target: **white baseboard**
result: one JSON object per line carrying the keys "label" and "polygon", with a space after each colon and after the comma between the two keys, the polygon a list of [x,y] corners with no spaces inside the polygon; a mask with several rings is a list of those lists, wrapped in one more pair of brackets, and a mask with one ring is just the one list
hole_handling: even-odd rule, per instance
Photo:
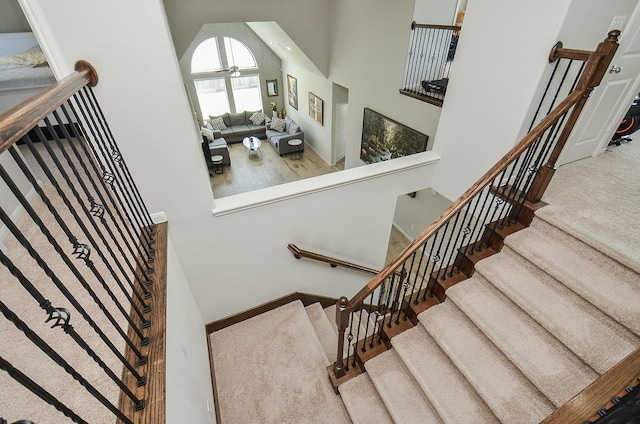
{"label": "white baseboard", "polygon": [[[4,242],[6,238],[10,233],[9,229],[3,224],[0,228],[0,250],[5,253],[7,253],[7,248]],[[25,210],[23,206],[19,204],[10,215],[10,219],[15,222],[20,219],[25,212]],[[36,190],[32,187],[30,191],[24,196],[30,204],[36,194]]]}

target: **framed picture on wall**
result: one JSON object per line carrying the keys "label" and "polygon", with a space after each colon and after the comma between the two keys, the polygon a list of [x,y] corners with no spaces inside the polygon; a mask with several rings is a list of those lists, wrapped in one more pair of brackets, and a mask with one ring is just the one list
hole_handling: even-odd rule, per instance
{"label": "framed picture on wall", "polygon": [[298,110],[298,100],[297,79],[291,75],[287,75],[287,83],[288,101],[291,106],[297,110]]}
{"label": "framed picture on wall", "polygon": [[323,100],[318,97],[313,93],[309,92],[308,97],[309,95],[309,116],[321,125],[323,125]]}
{"label": "framed picture on wall", "polygon": [[409,155],[425,151],[427,147],[428,136],[376,112],[366,107],[364,111],[360,159],[368,164],[374,163]]}

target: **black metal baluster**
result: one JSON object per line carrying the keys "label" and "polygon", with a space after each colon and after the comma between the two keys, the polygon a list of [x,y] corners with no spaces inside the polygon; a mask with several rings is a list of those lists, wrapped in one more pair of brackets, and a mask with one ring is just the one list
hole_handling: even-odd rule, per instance
{"label": "black metal baluster", "polygon": [[[425,272],[425,276],[423,277],[427,279],[427,286],[425,287],[425,291],[422,297],[422,301],[425,301],[428,293],[431,298],[433,295],[433,287],[429,289],[430,284],[431,276],[435,269],[436,264],[434,261],[434,252],[435,246],[437,242],[438,235],[441,235],[441,231],[439,230],[428,240],[432,240],[431,247],[428,259],[430,260],[426,267]],[[422,283],[419,290],[422,291]],[[431,264],[431,268],[429,271],[429,264]]]}
{"label": "black metal baluster", "polygon": [[439,244],[435,254],[432,258],[432,260],[434,263],[434,269],[436,264],[438,264],[438,268],[435,280],[439,279],[440,273],[443,268],[443,261],[444,257],[442,253],[442,246],[444,241],[447,236],[448,227],[449,227],[450,220],[448,220],[445,225],[442,231],[442,237]]}
{"label": "black metal baluster", "polygon": [[[67,236],[74,249],[74,254],[78,254],[78,258],[83,259],[87,266],[109,295],[125,318],[129,322],[141,341],[143,345],[149,342],[136,325],[117,299],[104,279],[90,259],[91,246],[79,243],[73,234],[42,189],[20,156],[15,146],[11,146],[9,152],[51,213]],[[96,245],[95,241],[75,212],[67,197],[32,144],[29,136],[25,136],[23,139],[44,171],[59,195],[92,245]],[[4,169],[0,167],[2,177],[25,209],[42,230],[45,225],[28,203],[18,188]],[[112,277],[117,278],[111,267]],[[122,287],[129,300],[133,301]],[[62,164],[55,163],[60,168]],[[114,326],[119,327],[113,320]],[[100,249],[95,249],[100,254]],[[44,137],[40,131],[40,136]]]}
{"label": "black metal baluster", "polygon": [[[61,356],[48,344],[32,330],[12,311],[0,300],[0,311],[4,314],[5,318],[11,322],[32,342],[43,352],[70,375],[94,397],[122,421],[128,424],[134,424],[119,409],[110,402],[92,385]],[[52,328],[61,327],[65,333],[75,333],[73,326],[69,323],[70,319],[70,313],[64,309],[51,307],[47,300],[49,317],[46,322],[54,321]],[[119,386],[128,396],[133,395],[127,387],[116,377]],[[144,405],[144,401],[138,400],[134,395],[132,399],[136,405]]]}
{"label": "black metal baluster", "polygon": [[[96,192],[110,217],[115,224],[120,234],[126,242],[127,246],[131,252],[136,263],[140,269],[144,269],[147,277],[145,285],[150,285],[152,282],[148,277],[154,270],[145,259],[147,253],[140,244],[141,236],[138,232],[138,228],[134,224],[130,216],[123,216],[123,213],[126,209],[121,199],[117,196],[114,197],[115,192],[103,177],[107,171],[105,167],[97,163],[98,154],[91,142],[90,144],[88,135],[83,127],[78,125],[73,125],[72,130],[73,134],[80,142],[79,144],[86,158],[96,175],[101,176],[98,180],[103,188],[103,191],[96,188]],[[68,106],[76,121],[80,118],[72,103],[68,100]],[[72,121],[66,108],[61,106],[67,120]],[[109,200],[112,208],[108,207],[107,203],[102,195],[103,192]],[[146,297],[150,297],[150,294],[142,284],[143,291]],[[125,237],[118,223],[120,221],[128,237]],[[134,246],[137,254],[133,252],[133,248],[130,245]],[[112,211],[115,211],[115,217]],[[91,151],[87,150],[87,146]],[[136,235],[132,234],[132,230]]]}
{"label": "black metal baluster", "polygon": [[[380,291],[378,297],[378,304],[375,312],[375,316],[374,327],[372,333],[371,341],[369,347],[372,348],[374,347],[374,342],[375,336],[377,331],[382,309],[382,303],[386,290],[388,283],[387,278],[380,284]],[[382,340],[378,339],[378,344],[380,344]]]}
{"label": "black metal baluster", "polygon": [[389,277],[389,283],[388,290],[385,302],[385,310],[380,312],[383,312],[382,317],[382,322],[380,322],[378,333],[379,337],[378,338],[378,344],[382,343],[382,336],[385,320],[386,322],[386,316],[393,310],[389,306],[391,299],[392,294],[394,289],[395,273],[394,273]]}
{"label": "black metal baluster", "polygon": [[[140,382],[146,381],[123,356],[72,294],[65,286],[11,220],[4,210],[0,206],[0,219],[45,273],[107,345],[136,378]],[[93,290],[68,257],[52,235],[37,215],[32,217],[55,250],[95,302],[139,359],[140,364],[147,363],[147,357],[143,356],[118,325]],[[22,277],[20,270],[16,268],[6,256],[0,250],[0,260],[18,279]],[[0,174],[7,184],[15,186],[2,167],[0,165]],[[34,212],[27,203],[25,208],[30,215]]]}
{"label": "black metal baluster", "polygon": [[[366,351],[366,344],[367,346],[366,340],[368,336],[369,327],[371,322],[371,313],[373,312],[368,311],[368,317],[365,329],[365,333],[362,342],[363,340],[361,351],[364,352]],[[374,296],[374,292],[372,291],[369,302],[370,305],[373,305]]]}
{"label": "black metal baluster", "polygon": [[39,397],[44,401],[52,406],[74,422],[80,424],[89,424],[80,417],[72,410],[58,400],[54,396],[17,369],[10,363],[0,356],[0,369],[7,372],[11,377],[23,386]]}
{"label": "black metal baluster", "polygon": [[[152,283],[150,279],[143,281],[121,246],[123,242],[136,262],[136,265],[143,269],[146,264],[141,264],[137,261],[137,257],[130,244],[127,238],[120,227],[118,221],[109,207],[103,195],[103,190],[96,185],[96,180],[104,183],[102,179],[98,177],[100,173],[97,168],[93,159],[88,152],[80,134],[77,133],[77,127],[73,124],[71,128],[74,135],[70,135],[63,125],[63,131],[76,158],[80,164],[90,184],[101,203],[96,203],[94,197],[86,190],[91,207],[90,211],[93,216],[98,218],[110,236],[113,243],[117,248],[121,256],[125,261],[131,273],[139,284],[143,291],[143,295],[149,298],[150,294],[145,286]],[[120,239],[114,234],[105,217],[105,212],[109,216],[114,226],[120,235]],[[77,138],[79,144],[85,155],[84,159],[72,140],[73,137]],[[72,120],[63,104],[60,108],[67,119]],[[145,305],[141,302],[145,313],[150,311],[150,305]],[[114,201],[111,197],[111,203],[116,209],[116,213],[120,212]],[[105,194],[110,198],[110,192],[102,185]],[[87,162],[92,166],[93,174],[87,166]],[[59,121],[57,112],[53,113]],[[131,232],[127,232],[131,238]]]}
{"label": "black metal baluster", "polygon": [[405,73],[404,89],[408,90],[416,94],[417,90],[415,87],[414,75],[415,69],[415,62],[414,58],[416,55],[416,38],[417,32],[413,25],[411,31],[410,44]]}
{"label": "black metal baluster", "polygon": [[[60,139],[57,135],[54,135],[56,143],[86,196],[91,207],[95,205],[95,200],[88,187],[85,183],[73,161]],[[61,125],[64,138],[68,141],[67,143],[77,159],[87,178],[96,192],[96,195],[102,196],[96,185],[94,180],[99,179],[98,174],[91,174],[88,170],[84,160],[80,156],[76,148],[71,136],[67,130],[65,125]],[[120,246],[120,242],[115,235],[104,219],[104,215],[99,217],[112,241],[118,248],[132,275],[136,275],[135,270],[129,261],[126,255]],[[101,236],[103,243],[107,248],[122,274],[126,276],[126,272],[112,251],[101,232],[91,218],[91,212],[90,208],[85,206],[87,215],[97,233]],[[57,111],[52,112],[58,122],[62,122]],[[136,291],[136,295],[143,306],[149,306],[144,304],[144,301]],[[133,290],[134,285],[131,281],[127,281]],[[77,196],[79,203],[83,204],[79,196]]]}
{"label": "black metal baluster", "polygon": [[[102,135],[98,132],[93,119],[87,115],[90,111],[84,98],[81,93],[77,93],[73,96],[83,119],[78,119],[78,123],[84,122],[91,132],[92,138],[87,137],[87,142],[94,152],[95,157],[100,164],[103,171],[103,180],[116,192],[116,187],[121,195],[115,196],[124,211],[130,212],[125,214],[139,236],[139,243],[144,244],[145,260],[149,263],[153,262],[153,255],[154,250],[151,246],[152,242],[148,234],[144,229],[144,223],[131,202],[130,193],[125,189],[119,169],[115,164],[110,152],[106,151],[106,144]],[[85,126],[80,125],[82,129]],[[95,143],[90,142],[93,139]]]}
{"label": "black metal baluster", "polygon": [[[416,298],[413,304],[418,304],[418,299],[425,276],[424,277],[424,272],[422,272],[422,265],[427,242],[422,244],[422,250],[420,253],[420,258],[418,263],[416,275],[413,285],[411,294],[409,298],[409,303],[412,303],[411,299],[415,293]],[[422,277],[418,290],[416,292],[415,287],[416,283],[421,273],[422,273]],[[416,251],[416,253],[421,250],[419,247]]]}
{"label": "black metal baluster", "polygon": [[[38,300],[39,305],[49,316],[46,322],[52,320],[69,320],[63,316],[63,312],[57,311],[53,308],[50,303],[31,283],[4,253],[0,250],[0,261],[22,285],[37,302]],[[144,406],[144,401],[139,400],[122,382],[95,352],[75,330],[71,325],[64,328],[65,334],[69,335],[100,367],[124,392],[137,406],[141,410]],[[62,284],[60,289],[70,302],[96,332],[111,349],[112,351],[129,370],[130,365],[115,347],[97,324],[90,318],[86,312],[77,301]],[[55,275],[48,275],[53,272],[39,256],[34,258],[49,277],[58,286],[59,281]],[[138,386],[146,385],[146,376],[140,376],[134,369],[131,374],[136,377]],[[66,311],[66,315],[70,315],[66,309],[62,311]],[[0,212],[5,212],[0,209]]]}
{"label": "black metal baluster", "polygon": [[[155,229],[157,225],[153,222],[141,196],[138,188],[131,174],[125,161],[121,160],[119,163],[123,170],[127,181],[137,205],[140,209],[143,218],[146,222],[149,236],[151,237],[156,234]],[[108,135],[107,139],[109,142],[114,153],[119,153],[119,149],[106,119],[91,87],[86,85],[82,90],[89,95],[87,95],[92,106],[92,110],[96,112],[96,114],[99,118],[99,121],[104,133]]]}
{"label": "black metal baluster", "polygon": [[[347,339],[347,351],[345,369],[347,371],[349,371],[349,360],[351,349],[351,343],[353,339],[353,327],[352,329],[353,323],[354,314],[353,311],[350,314],[350,320],[348,329],[349,331],[346,337]],[[355,365],[355,360],[353,365],[354,367]]]}
{"label": "black metal baluster", "polygon": [[[110,262],[105,256],[83,221],[72,205],[68,197],[29,138],[25,136],[23,140],[46,175],[78,225],[88,240],[88,245],[92,246],[122,292],[130,303],[133,310],[139,317],[143,327],[148,327],[150,322],[146,320],[113,268]],[[40,128],[36,128],[36,132],[65,182],[80,205],[82,210],[90,223],[111,255],[115,263],[120,266],[120,264],[96,223],[92,218],[88,208],[83,205],[81,197],[55,153],[44,136]],[[103,286],[105,290],[121,313],[128,321],[136,333],[144,343],[148,343],[148,341],[115,296],[113,292],[90,259],[88,253],[84,259],[86,264]],[[18,155],[12,155],[27,177],[34,186],[38,183]],[[61,143],[54,129],[49,120],[45,118],[45,122],[49,131],[53,134],[58,146],[62,149]],[[68,165],[75,171],[76,177],[80,179],[74,166],[68,159]],[[138,298],[143,308],[147,306],[139,294]],[[62,227],[69,237],[73,237],[66,227]],[[127,273],[120,267],[123,276]],[[74,249],[78,247],[79,243],[75,243]],[[133,284],[129,283],[132,288]]]}

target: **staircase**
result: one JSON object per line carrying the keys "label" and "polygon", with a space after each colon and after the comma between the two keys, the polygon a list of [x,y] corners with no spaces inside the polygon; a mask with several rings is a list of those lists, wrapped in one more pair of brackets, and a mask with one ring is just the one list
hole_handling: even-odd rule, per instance
{"label": "staircase", "polygon": [[[262,327],[262,315],[211,334],[210,339],[222,424],[258,422],[450,423],[538,423],[640,346],[640,278],[638,262],[638,227],[619,211],[638,210],[636,196],[626,196],[640,172],[640,146],[626,145],[626,150],[561,167],[546,196],[550,205],[540,210],[529,227],[507,237],[501,252],[477,263],[473,277],[447,289],[447,300],[420,313],[418,325],[392,338],[391,349],[365,362],[366,372],[339,386],[340,397],[333,395],[326,371],[336,352],[335,306],[323,311],[319,303],[304,307],[299,301],[285,306],[296,327],[287,331],[278,309],[266,312],[275,325]],[[605,229],[591,222],[600,219],[614,223],[609,228],[611,243],[632,248],[609,248],[601,235]],[[564,188],[587,186],[600,188],[585,198],[567,196]],[[606,203],[607,187],[626,195]],[[246,339],[246,353],[238,344]]]}

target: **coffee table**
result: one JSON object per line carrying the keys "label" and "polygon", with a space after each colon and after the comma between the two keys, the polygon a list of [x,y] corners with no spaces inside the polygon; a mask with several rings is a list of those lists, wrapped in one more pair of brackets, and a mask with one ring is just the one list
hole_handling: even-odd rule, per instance
{"label": "coffee table", "polygon": [[259,153],[261,157],[263,155],[262,154],[259,149],[261,147],[262,141],[258,138],[254,136],[248,136],[250,137],[245,137],[243,140],[243,144],[248,150],[250,156],[252,152]]}

